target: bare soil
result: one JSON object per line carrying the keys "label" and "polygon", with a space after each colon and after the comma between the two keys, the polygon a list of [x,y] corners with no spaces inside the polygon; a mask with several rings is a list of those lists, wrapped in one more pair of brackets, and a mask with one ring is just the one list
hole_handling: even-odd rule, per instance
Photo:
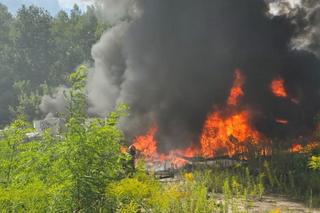
{"label": "bare soil", "polygon": [[265,213],[263,212],[270,213],[268,212],[277,213],[320,213],[320,209],[310,208],[306,205],[302,203],[295,201],[291,200],[288,198],[283,196],[273,195],[266,195],[260,200],[252,200],[251,204],[248,208],[247,211],[251,213]]}

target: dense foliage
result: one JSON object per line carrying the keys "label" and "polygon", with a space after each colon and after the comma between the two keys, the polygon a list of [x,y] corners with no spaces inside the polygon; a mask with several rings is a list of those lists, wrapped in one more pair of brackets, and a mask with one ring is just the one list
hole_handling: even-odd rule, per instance
{"label": "dense foliage", "polygon": [[[6,126],[0,133],[0,210],[6,212],[165,212],[169,213],[210,212],[246,212],[255,200],[261,199],[265,193],[285,194],[309,202],[310,206],[320,205],[320,153],[319,148],[298,153],[280,151],[271,156],[260,156],[248,157],[247,163],[237,164],[227,168],[201,168],[190,171],[181,169],[172,182],[159,182],[150,172],[145,171],[143,164],[135,171],[130,167],[132,160],[129,155],[121,152],[121,144],[124,139],[123,134],[118,127],[119,120],[127,114],[127,106],[120,105],[104,119],[88,118],[85,86],[87,74],[86,67],[78,65],[84,62],[91,63],[90,49],[106,28],[105,24],[99,23],[94,14],[94,8],[88,8],[87,12],[82,13],[76,5],[69,15],[62,10],[53,18],[47,11],[34,6],[21,8],[15,17],[9,13],[6,7],[0,4],[0,119],[0,126]],[[62,116],[65,120],[65,129],[56,136],[49,131],[28,139],[28,134],[35,132],[29,121],[41,114],[38,108],[42,95],[51,93],[54,87],[66,83],[71,86],[65,93],[67,113]]]}
{"label": "dense foliage", "polygon": [[120,106],[105,119],[88,119],[86,115],[85,93],[84,88],[86,72],[85,67],[80,67],[76,72],[70,75],[72,87],[67,96],[70,111],[66,121],[66,130],[58,135],[50,135],[49,132],[30,141],[26,140],[26,134],[33,131],[29,123],[21,119],[15,121],[2,132],[0,143],[0,209],[12,212],[48,212],[99,211],[99,209],[106,208],[105,189],[110,182],[117,180],[122,176],[122,159],[126,157],[120,152],[120,143],[123,138],[122,133],[118,130],[117,125],[119,118],[126,114],[126,106]]}
{"label": "dense foliage", "polygon": [[82,63],[91,63],[91,46],[98,40],[102,33],[106,28],[105,24],[99,22],[95,15],[94,8],[89,7],[85,12],[81,12],[76,4],[69,14],[61,10],[54,18],[46,10],[33,6],[28,7],[22,6],[14,17],[7,9],[4,5],[0,4],[0,88],[1,92],[0,97],[0,125],[6,124],[18,114],[23,113],[30,119],[41,116],[38,109],[41,96],[49,91],[42,88],[55,87],[65,83],[65,78]]}
{"label": "dense foliage", "polygon": [[86,92],[85,87],[87,72],[86,67],[81,66],[67,78],[71,86],[65,93],[68,112],[64,115],[66,120],[66,129],[56,136],[48,131],[34,138],[28,139],[27,134],[34,131],[30,124],[22,118],[17,119],[1,132],[0,143],[0,208],[9,212],[154,212],[179,212],[183,213],[196,212],[247,212],[256,200],[260,199],[267,193],[289,194],[293,197],[300,198],[309,202],[310,206],[319,205],[320,184],[319,180],[317,149],[299,154],[281,152],[269,157],[260,156],[250,159],[244,164],[238,163],[228,168],[195,168],[190,172],[187,167],[178,174],[175,181],[162,183],[146,172],[143,166],[139,166],[135,172],[126,170],[131,158],[120,151],[123,138],[122,132],[117,127],[120,118],[127,115],[127,108],[124,104],[119,106],[104,119],[88,118],[87,113]]}

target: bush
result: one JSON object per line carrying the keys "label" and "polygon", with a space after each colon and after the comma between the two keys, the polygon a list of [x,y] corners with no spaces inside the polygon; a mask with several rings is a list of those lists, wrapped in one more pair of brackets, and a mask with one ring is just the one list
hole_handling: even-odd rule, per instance
{"label": "bush", "polygon": [[120,143],[123,138],[122,132],[118,129],[117,124],[120,117],[126,114],[126,106],[121,106],[114,112],[110,113],[107,119],[94,119],[89,122],[86,113],[84,86],[86,73],[84,67],[80,67],[77,72],[71,75],[72,88],[67,96],[70,105],[67,122],[67,130],[59,135],[51,135],[47,133],[32,141],[26,142],[26,134],[34,131],[29,123],[22,120],[17,120],[3,132],[0,141],[0,209],[10,212],[45,212],[49,211],[60,212],[71,212],[78,211],[91,212],[100,211],[107,207],[104,190],[106,185],[121,178],[122,170],[121,160],[123,156],[120,152]]}

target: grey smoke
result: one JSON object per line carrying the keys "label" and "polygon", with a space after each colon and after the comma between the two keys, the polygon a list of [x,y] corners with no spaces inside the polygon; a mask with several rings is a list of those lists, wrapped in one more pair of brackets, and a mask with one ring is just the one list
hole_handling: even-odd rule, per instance
{"label": "grey smoke", "polygon": [[297,29],[295,36],[292,39],[292,48],[297,49],[310,51],[320,57],[320,0],[272,0],[269,5],[271,14],[276,16],[283,15],[287,16],[296,25]]}
{"label": "grey smoke", "polygon": [[137,1],[135,0],[116,0],[118,1],[112,0],[95,0],[95,4],[94,4],[97,9],[97,16],[103,19],[110,24],[114,24],[119,22],[120,20],[133,18],[133,17],[137,16],[138,11],[136,7]]}
{"label": "grey smoke", "polygon": [[[270,7],[266,2],[254,0],[203,0],[199,1],[189,0],[122,0],[99,0],[97,2],[105,15],[106,20],[115,24],[91,50],[95,63],[91,73],[88,87],[91,106],[90,111],[103,116],[119,103],[127,103],[131,108],[131,116],[122,123],[122,127],[125,131],[129,142],[135,135],[143,133],[156,122],[158,126],[157,138],[162,149],[185,146],[197,140],[207,114],[215,107],[223,107],[232,83],[234,69],[240,68],[246,77],[245,97],[241,106],[250,106],[254,112],[251,119],[252,124],[262,133],[269,136],[294,135],[299,134],[312,127],[312,118],[317,112],[319,105],[319,78],[318,74],[319,62],[312,54],[291,50],[290,46],[293,38],[297,38],[299,27],[293,23],[293,17],[283,12],[270,17]],[[299,97],[300,105],[287,101],[279,101],[269,92],[269,83],[277,75],[283,76],[289,94],[293,97]],[[288,119],[291,124],[284,128],[274,123],[274,117],[282,117]],[[301,6],[299,1],[292,1],[278,4],[289,7],[289,12]],[[307,81],[310,85],[304,86]]]}
{"label": "grey smoke", "polygon": [[123,80],[123,74],[126,69],[125,58],[122,48],[122,42],[123,36],[128,27],[127,23],[122,23],[110,29],[103,35],[98,43],[93,46],[92,51],[92,55],[95,60],[95,66],[91,73],[90,71],[88,82],[88,95],[89,101],[93,102],[93,106],[89,108],[89,112],[97,114],[101,116],[106,116],[106,113],[114,109],[115,105],[120,94],[121,87],[120,86]]}
{"label": "grey smoke", "polygon": [[[121,127],[125,132],[129,144],[134,136],[145,133],[155,122],[158,128],[157,137],[162,150],[187,146],[197,141],[207,114],[215,108],[222,109],[227,99],[233,80],[234,69],[240,68],[245,78],[244,96],[239,107],[249,108],[252,112],[250,122],[258,131],[269,137],[293,137],[306,134],[313,128],[313,120],[320,108],[320,60],[314,56],[317,52],[318,9],[307,5],[318,5],[318,1],[274,0],[263,1],[254,0],[112,0],[96,0],[96,5],[99,10],[99,16],[112,25],[104,34],[98,43],[93,46],[92,51],[94,66],[90,68],[88,83],[89,113],[105,117],[118,103],[127,103],[131,109],[129,117],[122,121]],[[290,99],[280,100],[270,92],[269,84],[276,76],[281,76],[285,81],[285,85]],[[58,111],[62,109],[59,105],[53,104],[60,100],[57,96],[43,98],[47,104],[43,107],[46,112]],[[275,118],[289,119],[289,124],[285,126],[275,123]],[[281,2],[272,9],[279,12],[271,14],[270,4]],[[300,104],[292,102],[290,98],[298,99]]]}
{"label": "grey smoke", "polygon": [[58,115],[56,114],[64,113],[66,108],[65,93],[67,90],[67,88],[63,86],[61,86],[56,89],[57,90],[55,94],[53,96],[45,95],[42,98],[40,106],[39,105],[40,110],[46,114],[47,114],[47,117],[54,117]]}

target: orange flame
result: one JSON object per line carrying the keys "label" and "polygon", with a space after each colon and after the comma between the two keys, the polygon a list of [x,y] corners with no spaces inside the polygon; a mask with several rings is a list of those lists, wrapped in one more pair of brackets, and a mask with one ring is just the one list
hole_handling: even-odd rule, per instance
{"label": "orange flame", "polygon": [[134,138],[133,142],[133,146],[137,149],[142,156],[142,157],[146,159],[150,162],[151,161],[163,161],[170,160],[174,166],[175,167],[181,167],[187,163],[188,162],[185,158],[189,158],[193,157],[198,153],[198,149],[197,148],[192,146],[188,147],[185,149],[179,149],[170,151],[170,153],[166,154],[159,154],[157,151],[157,142],[154,137],[155,133],[156,133],[157,129],[154,124],[148,131],[145,135],[138,136]]}
{"label": "orange flame", "polygon": [[233,105],[233,106],[237,105],[237,104],[239,97],[243,96],[244,94],[242,89],[243,83],[243,78],[239,69],[238,68],[235,72],[235,79],[233,85],[233,86],[230,91],[229,97],[227,101],[228,106],[229,105]]}
{"label": "orange flame", "polygon": [[[222,150],[224,154],[233,155],[236,153],[240,153],[244,151],[243,145],[251,138],[255,143],[260,137],[259,133],[250,126],[249,119],[249,110],[238,110],[234,107],[238,105],[239,98],[244,95],[242,88],[244,81],[241,71],[237,69],[234,76],[234,82],[229,94],[225,111],[214,111],[209,114],[204,124],[199,140],[201,147],[192,146],[185,149],[171,151],[169,154],[159,154],[157,151],[157,142],[154,138],[154,135],[158,129],[155,127],[151,127],[148,132],[144,135],[136,137],[133,141],[133,144],[142,155],[144,157],[150,160],[158,160],[162,161],[169,160],[178,167],[183,165],[188,161],[187,158],[189,158],[201,155],[207,157],[216,156],[218,152]],[[226,114],[229,116],[224,116]]]}
{"label": "orange flame", "polygon": [[179,156],[188,157],[186,158],[191,158],[196,156],[199,155],[199,151],[197,147],[193,146],[189,146],[191,147],[188,147],[184,149],[180,149],[172,151],[172,154]]}
{"label": "orange flame", "polygon": [[[238,151],[237,148],[239,148],[239,143],[243,143],[250,138],[256,140],[259,138],[259,133],[252,129],[249,123],[249,113],[246,109],[241,111],[236,111],[229,113],[229,117],[224,117],[221,112],[216,111],[209,114],[206,120],[200,137],[201,151],[204,156],[211,156],[222,154],[234,155]],[[235,77],[234,81],[233,86],[230,91],[230,94],[227,103],[229,107],[227,107],[226,111],[230,111],[230,106],[236,106],[240,97],[244,95],[242,88],[244,82],[243,78],[239,69],[235,70]]]}
{"label": "orange flame", "polygon": [[[239,100],[244,94],[242,87],[245,82],[240,70],[238,68],[235,72],[233,85],[229,92],[229,96],[226,102],[226,107],[222,110],[215,110],[209,113],[204,123],[204,125],[199,138],[199,147],[195,146],[191,146],[184,149],[179,149],[173,150],[166,154],[159,154],[157,150],[157,142],[154,137],[158,127],[154,124],[145,134],[134,138],[133,144],[142,157],[151,162],[167,161],[168,160],[173,164],[175,168],[183,166],[188,162],[188,158],[199,156],[210,157],[221,155],[227,155],[232,156],[238,153],[244,153],[247,149],[245,145],[249,142],[262,147],[260,154],[269,154],[272,152],[267,147],[263,147],[264,143],[257,143],[262,137],[250,124],[250,111],[245,108],[238,108]],[[278,97],[287,97],[287,93],[284,86],[284,80],[278,76],[271,82],[270,87],[273,94]],[[299,153],[306,149],[313,149],[320,143],[311,143],[304,147],[300,144],[296,143],[287,151],[294,153]],[[275,122],[284,125],[289,124],[288,120],[281,118],[276,118]],[[297,104],[299,103],[299,99],[291,99],[291,101]],[[126,151],[126,147],[121,147],[122,152]]]}
{"label": "orange flame", "polygon": [[236,150],[240,143],[244,143],[249,138],[256,140],[259,138],[259,134],[250,127],[248,120],[249,120],[249,116],[247,111],[241,111],[233,114],[226,118],[222,117],[219,112],[214,112],[210,114],[207,118],[202,133],[200,137],[201,150],[203,155],[208,157],[217,155],[219,151],[224,152],[220,154],[227,154],[230,156],[234,155],[238,150]]}
{"label": "orange flame", "polygon": [[303,148],[301,144],[293,144],[290,149],[289,151],[293,153],[300,153],[301,152]]}
{"label": "orange flame", "polygon": [[145,135],[138,136],[134,138],[133,143],[134,147],[143,155],[147,158],[152,158],[152,157],[157,155],[157,143],[154,138],[154,136],[157,130],[157,128],[156,126],[152,126]]}
{"label": "orange flame", "polygon": [[289,152],[294,153],[309,153],[313,150],[317,148],[319,145],[320,147],[320,143],[319,141],[316,141],[312,142],[307,143],[309,144],[302,145],[298,143],[293,144],[289,150]]}
{"label": "orange flame", "polygon": [[272,81],[270,86],[271,88],[272,93],[276,96],[279,97],[283,97],[283,98],[287,97],[287,93],[285,88],[284,85],[284,80],[282,78],[278,77],[276,78]]}

